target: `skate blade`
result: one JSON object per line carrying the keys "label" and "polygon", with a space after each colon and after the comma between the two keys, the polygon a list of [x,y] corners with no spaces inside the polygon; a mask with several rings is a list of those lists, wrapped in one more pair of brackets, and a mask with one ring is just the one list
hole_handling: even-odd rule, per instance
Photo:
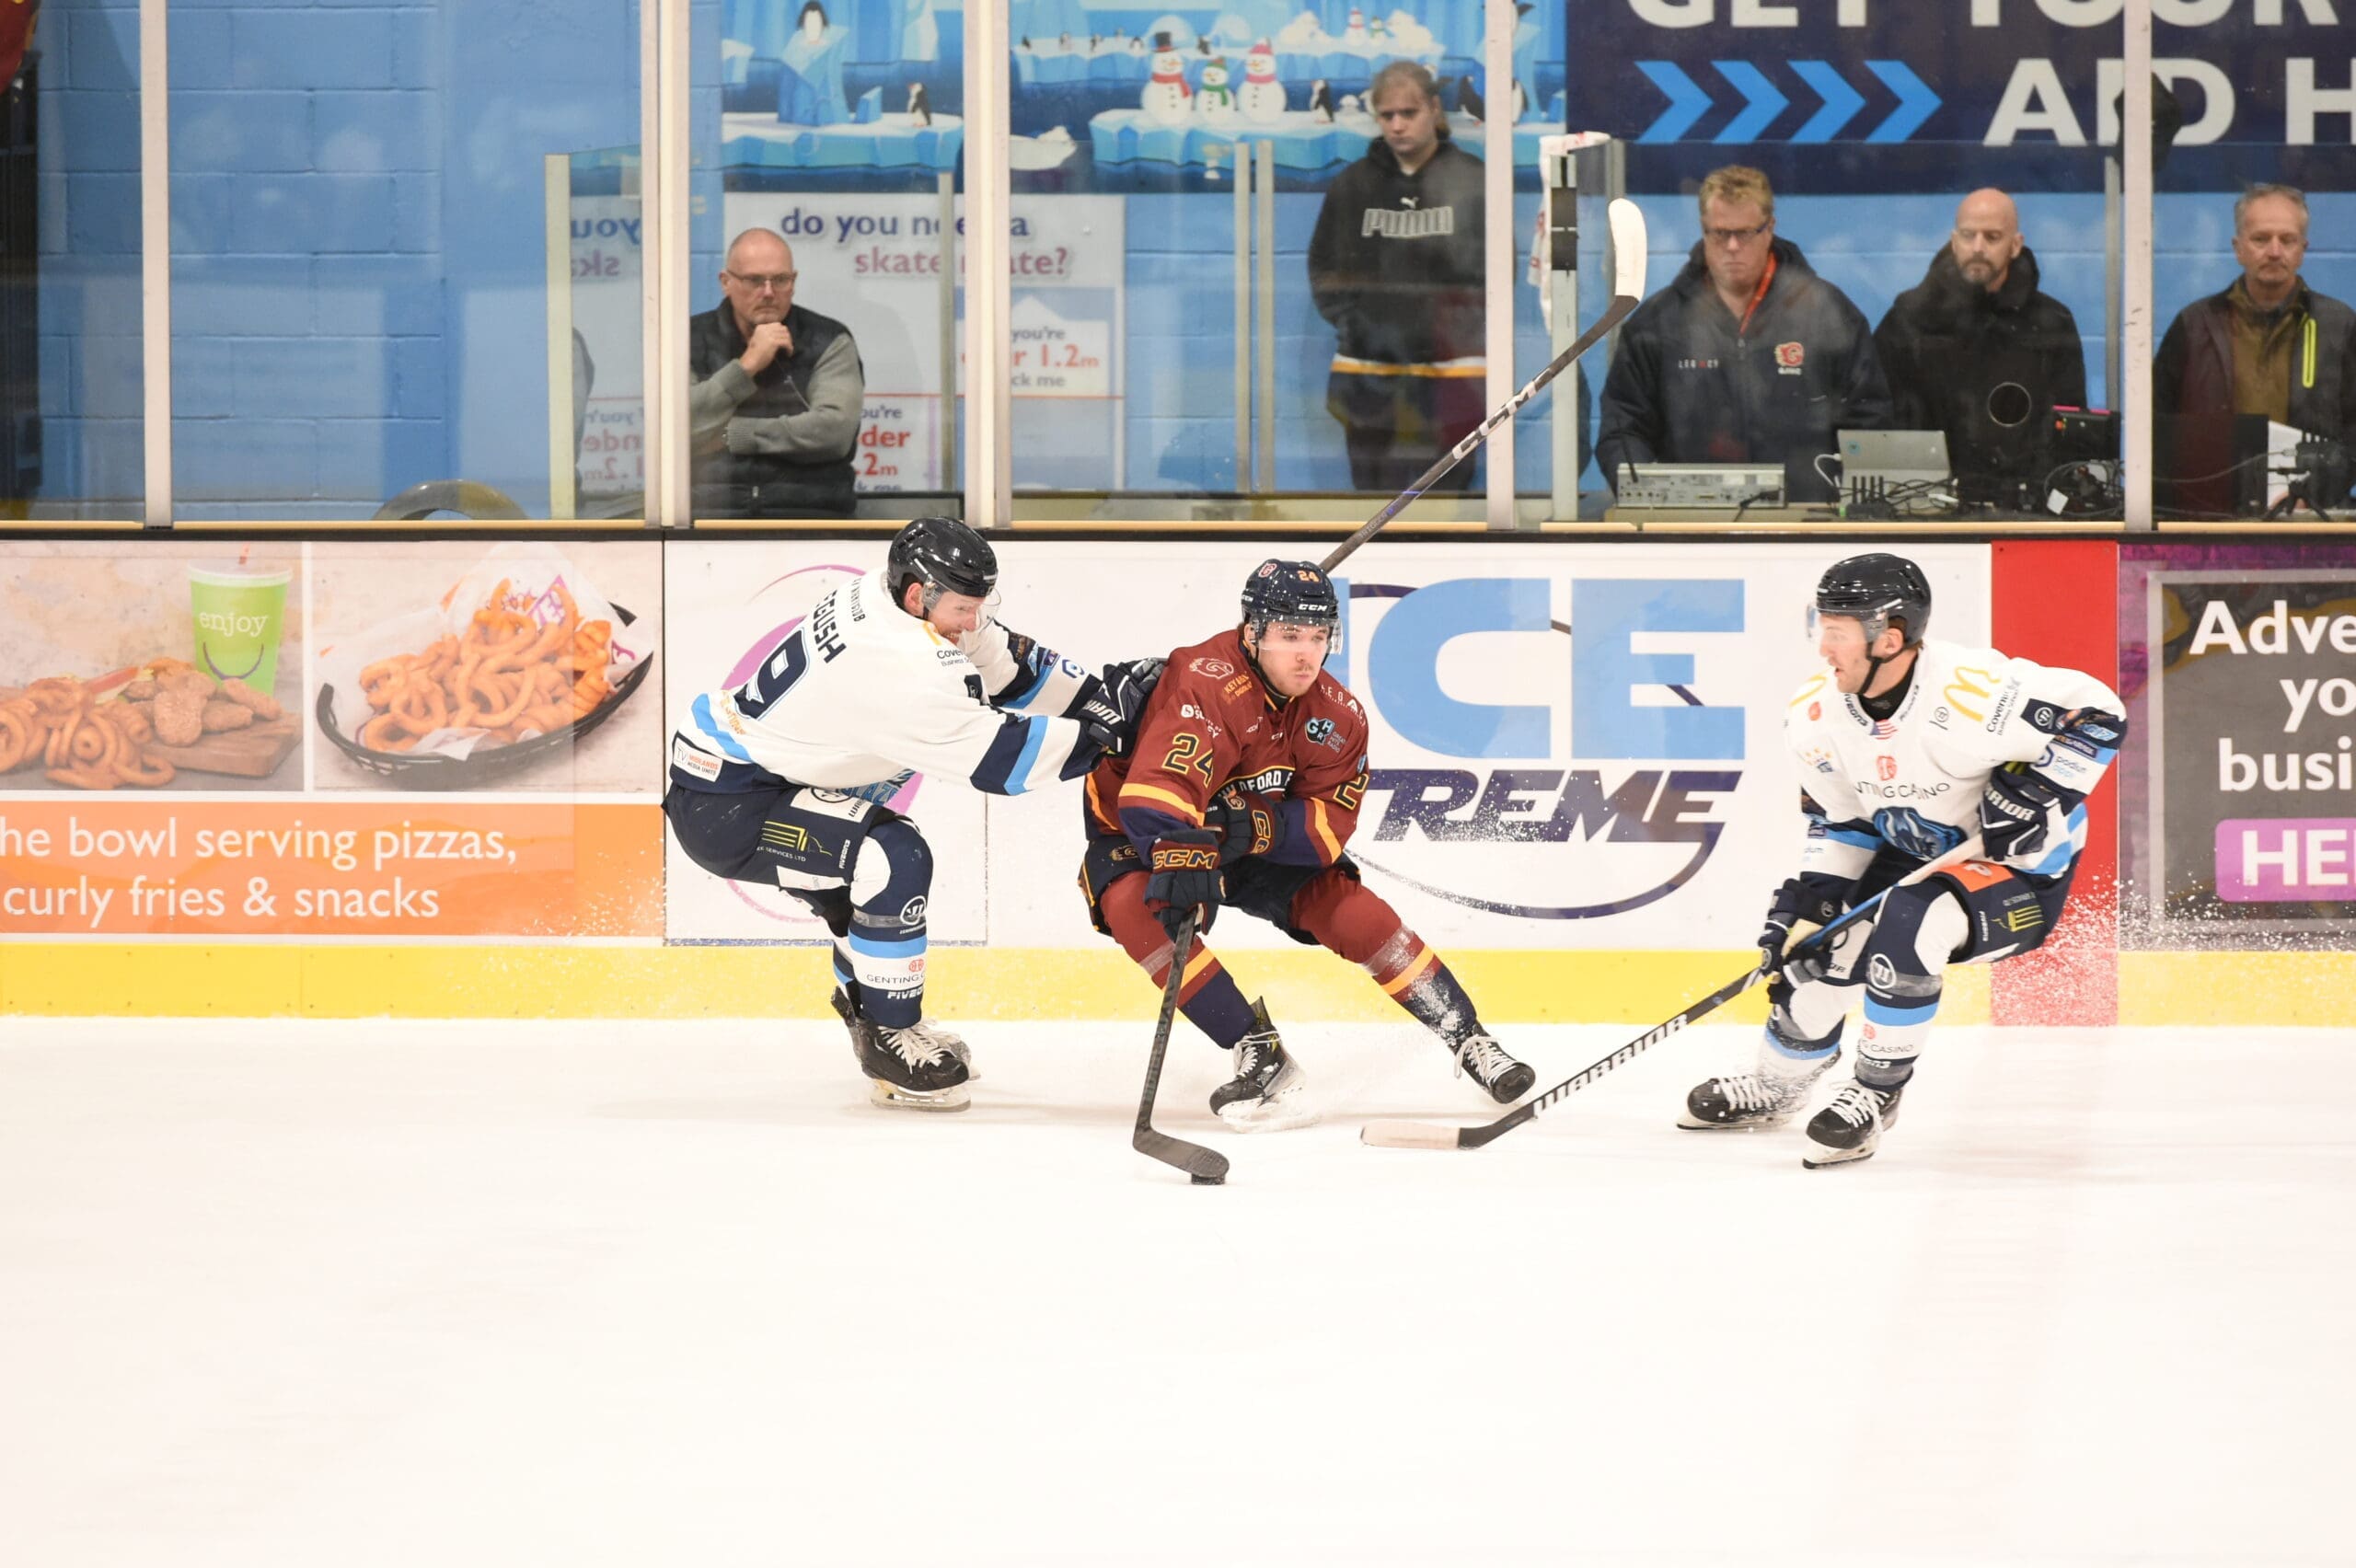
{"label": "skate blade", "polygon": [[1692,1119],[1690,1114],[1681,1114],[1675,1124],[1680,1129],[1690,1130],[1740,1133],[1774,1130],[1787,1125],[1793,1118],[1789,1115],[1765,1120],[1755,1120],[1734,1123],[1715,1123]]}
{"label": "skate blade", "polygon": [[937,1091],[924,1092],[905,1090],[880,1080],[870,1079],[870,1101],[880,1107],[930,1112],[959,1112],[968,1109],[972,1101],[968,1088],[962,1084]]}
{"label": "skate blade", "polygon": [[1858,1161],[1871,1158],[1877,1149],[1877,1137],[1849,1150],[1833,1150],[1812,1146],[1812,1153],[1804,1155],[1801,1162],[1805,1169],[1813,1170]]}
{"label": "skate blade", "polygon": [[1315,1124],[1321,1118],[1320,1112],[1308,1103],[1298,1088],[1284,1090],[1270,1099],[1230,1104],[1216,1113],[1230,1130],[1242,1133],[1263,1133],[1295,1129]]}

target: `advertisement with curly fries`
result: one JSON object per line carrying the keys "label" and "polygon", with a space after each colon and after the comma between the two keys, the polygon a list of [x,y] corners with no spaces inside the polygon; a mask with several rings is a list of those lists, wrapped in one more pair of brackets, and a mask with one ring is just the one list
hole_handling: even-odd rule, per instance
{"label": "advertisement with curly fries", "polygon": [[300,790],[300,712],[306,631],[299,589],[300,545],[144,542],[135,551],[107,544],[28,541],[6,547],[6,615],[0,617],[0,790],[11,794]]}
{"label": "advertisement with curly fries", "polygon": [[659,647],[662,560],[655,542],[222,544],[144,541],[0,545],[8,613],[0,618],[0,936],[322,940],[659,940],[662,930],[661,692],[640,697]]}

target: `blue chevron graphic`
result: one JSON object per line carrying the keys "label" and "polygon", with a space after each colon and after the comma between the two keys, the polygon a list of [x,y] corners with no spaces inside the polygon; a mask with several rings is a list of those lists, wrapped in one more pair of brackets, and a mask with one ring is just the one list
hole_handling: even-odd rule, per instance
{"label": "blue chevron graphic", "polygon": [[1793,61],[1790,66],[1822,100],[1822,107],[1791,135],[1790,141],[1798,144],[1829,142],[1865,107],[1865,98],[1848,85],[1830,64],[1819,61]]}
{"label": "blue chevron graphic", "polygon": [[1900,100],[1899,107],[1865,138],[1868,143],[1878,144],[1902,142],[1911,137],[1943,102],[1905,63],[1896,61],[1868,60],[1866,65]]}
{"label": "blue chevron graphic", "polygon": [[1635,65],[1669,100],[1668,109],[1636,139],[1644,143],[1677,142],[1712,106],[1712,98],[1676,64],[1661,61],[1637,61]]}
{"label": "blue chevron graphic", "polygon": [[1747,107],[1713,138],[1718,144],[1756,142],[1790,101],[1756,65],[1741,61],[1712,61],[1713,67],[1743,95]]}

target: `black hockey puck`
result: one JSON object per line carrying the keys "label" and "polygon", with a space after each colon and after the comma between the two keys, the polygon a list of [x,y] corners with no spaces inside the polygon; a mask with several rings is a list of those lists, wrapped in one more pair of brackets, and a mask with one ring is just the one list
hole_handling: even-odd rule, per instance
{"label": "black hockey puck", "polygon": [[1190,1178],[1191,1183],[1196,1185],[1219,1185],[1224,1183],[1225,1176],[1218,1174],[1192,1174]]}

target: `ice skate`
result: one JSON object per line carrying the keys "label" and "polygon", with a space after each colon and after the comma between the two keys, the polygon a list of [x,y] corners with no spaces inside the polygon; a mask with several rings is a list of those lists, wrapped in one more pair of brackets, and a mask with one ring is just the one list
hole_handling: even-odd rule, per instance
{"label": "ice skate", "polygon": [[1457,1076],[1468,1076],[1498,1104],[1512,1105],[1535,1086],[1534,1069],[1512,1057],[1484,1030],[1475,1030],[1453,1044]]}
{"label": "ice skate", "polygon": [[1256,1027],[1234,1046],[1236,1076],[1211,1093],[1210,1108],[1233,1130],[1254,1132],[1287,1130],[1316,1123],[1319,1114],[1305,1102],[1303,1073],[1286,1051],[1261,1002],[1254,1001],[1253,1009]]}
{"label": "ice skate", "polygon": [[1894,1124],[1904,1086],[1885,1091],[1853,1079],[1843,1084],[1823,1109],[1811,1119],[1806,1130],[1809,1149],[1803,1157],[1803,1167],[1813,1169],[1867,1159],[1876,1152],[1881,1131]]}
{"label": "ice skate", "polygon": [[1779,1127],[1804,1107],[1812,1085],[1841,1055],[1837,1050],[1802,1073],[1789,1076],[1750,1073],[1710,1078],[1689,1091],[1686,1109],[1676,1124],[1688,1130],[1749,1130]]}
{"label": "ice skate", "polygon": [[963,1111],[970,1105],[969,1075],[964,1056],[964,1043],[947,1031],[922,1020],[907,1028],[886,1028],[856,1012],[844,993],[837,989],[832,1001],[850,1032],[860,1067],[871,1082],[870,1100],[879,1106],[941,1112]]}

